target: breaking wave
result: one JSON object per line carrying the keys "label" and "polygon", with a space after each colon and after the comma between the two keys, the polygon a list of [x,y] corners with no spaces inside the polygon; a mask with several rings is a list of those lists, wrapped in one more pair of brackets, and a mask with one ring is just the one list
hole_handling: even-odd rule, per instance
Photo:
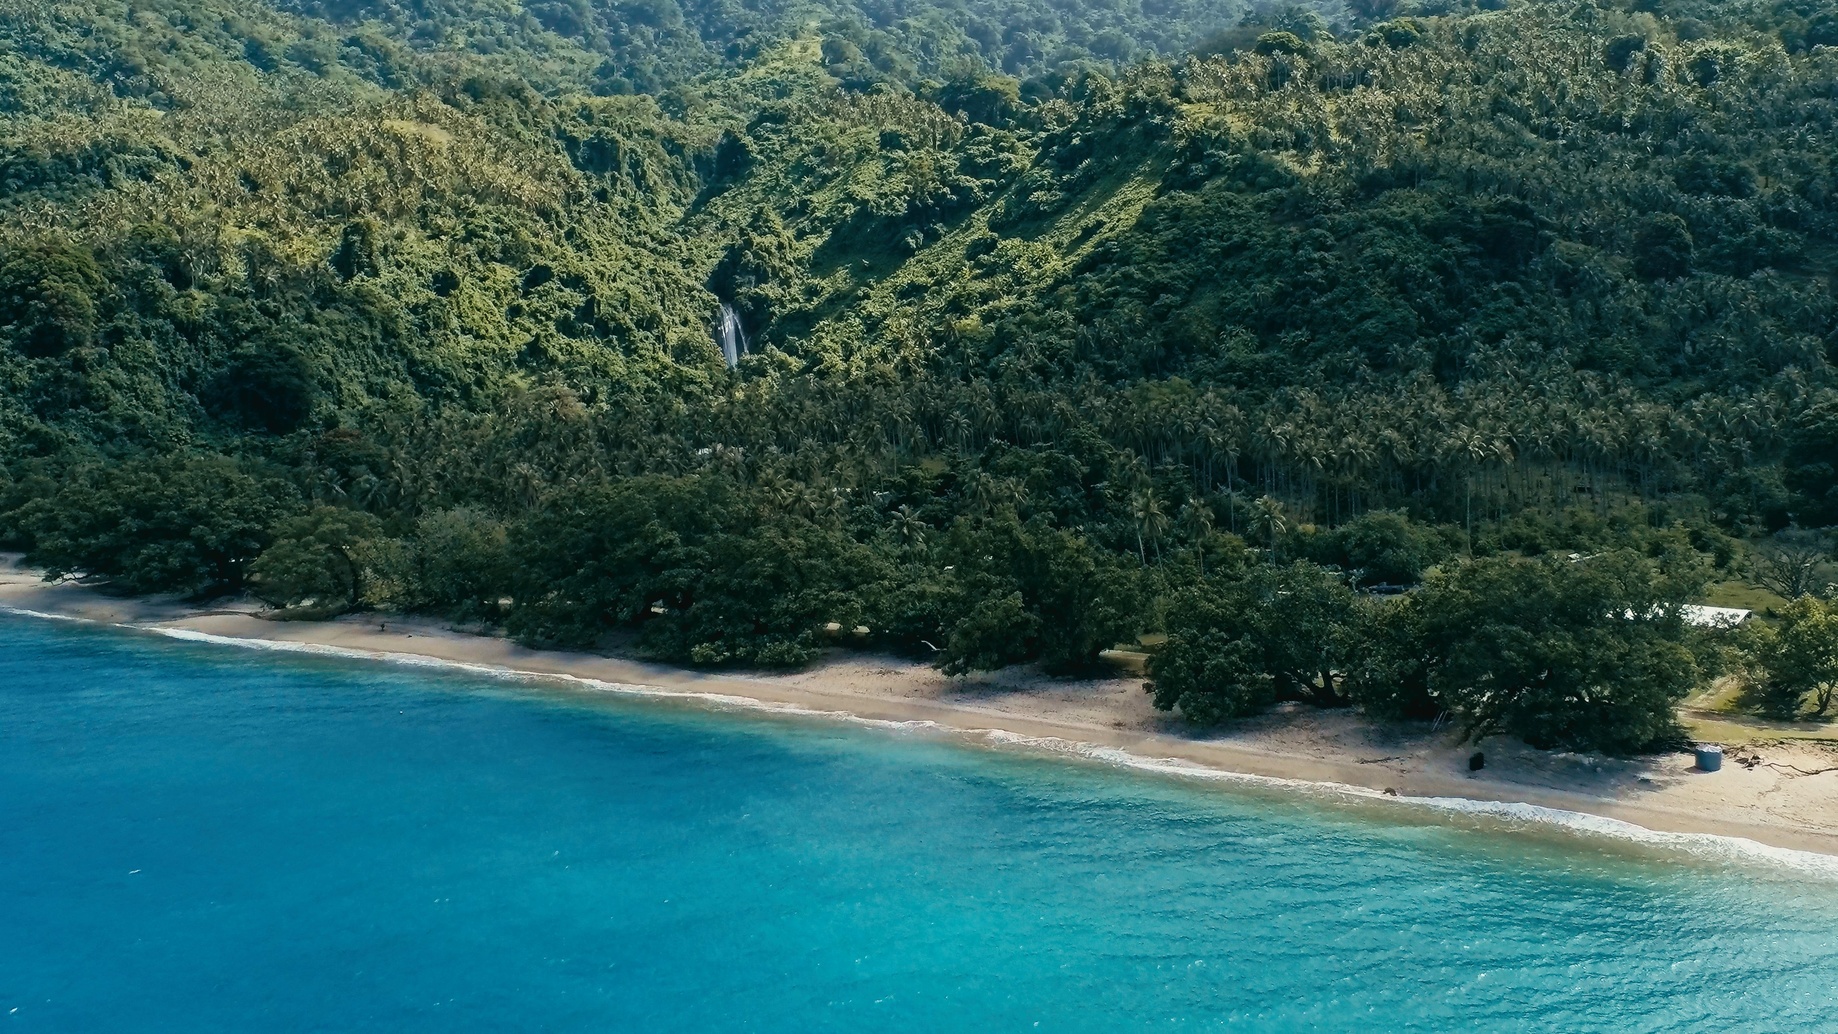
{"label": "breaking wave", "polygon": [[[558,684],[633,697],[684,701],[711,707],[838,722],[886,730],[928,733],[1003,748],[1072,757],[1125,769],[1188,780],[1292,790],[1314,795],[1428,809],[1446,814],[1479,817],[1504,822],[1508,827],[1558,829],[1588,836],[1685,851],[1701,858],[1734,863],[1761,863],[1838,881],[1838,856],[1771,846],[1745,838],[1718,834],[1666,832],[1605,816],[1526,803],[1394,794],[1364,786],[1328,781],[1293,779],[1230,771],[1180,759],[1146,756],[1110,746],[1059,737],[1025,735],[1002,729],[952,725],[930,720],[897,720],[873,718],[842,710],[815,708],[735,694],[617,682],[563,673],[537,672],[410,653],[220,635],[181,628],[117,624],[121,628],[192,642],[274,652],[387,663],[419,668],[464,672],[497,680]],[[89,619],[1,606],[0,613],[71,622],[101,624]]]}

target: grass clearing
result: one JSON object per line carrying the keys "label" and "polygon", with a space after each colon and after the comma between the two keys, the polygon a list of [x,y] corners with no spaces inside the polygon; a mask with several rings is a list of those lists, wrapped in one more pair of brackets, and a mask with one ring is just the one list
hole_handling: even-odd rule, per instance
{"label": "grass clearing", "polygon": [[1771,618],[1789,603],[1787,599],[1772,591],[1741,580],[1731,580],[1713,584],[1708,590],[1702,602],[1708,605],[1752,610],[1760,617]]}

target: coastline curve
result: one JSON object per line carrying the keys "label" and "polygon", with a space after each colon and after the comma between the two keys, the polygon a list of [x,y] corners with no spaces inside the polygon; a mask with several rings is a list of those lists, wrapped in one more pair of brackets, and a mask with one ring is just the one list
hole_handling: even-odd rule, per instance
{"label": "coastline curve", "polygon": [[553,671],[539,671],[440,657],[432,654],[219,634],[189,628],[113,621],[0,605],[0,614],[112,628],[200,644],[459,672],[504,682],[547,683],[592,692],[680,702],[715,710],[749,712],[766,716],[815,720],[890,731],[935,734],[969,745],[1075,759],[1160,777],[1303,793],[1316,798],[1410,808],[1422,815],[1475,818],[1495,823],[1504,831],[1550,831],[1680,852],[1702,861],[1755,865],[1838,882],[1838,854],[1776,846],[1738,835],[1664,830],[1605,815],[1526,802],[1439,795],[1401,794],[1335,780],[1290,778],[1234,770],[1175,757],[1158,757],[1115,746],[1056,735],[1032,735],[994,727],[926,718],[891,719],[734,693],[623,682]]}

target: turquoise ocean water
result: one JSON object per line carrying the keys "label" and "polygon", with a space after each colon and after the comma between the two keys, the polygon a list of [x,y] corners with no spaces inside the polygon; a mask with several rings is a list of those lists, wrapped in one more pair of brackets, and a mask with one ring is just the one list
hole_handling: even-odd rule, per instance
{"label": "turquoise ocean water", "polygon": [[1033,1031],[1219,1030],[1838,1031],[1838,882],[1789,867],[1731,862],[1568,834],[1518,832],[1391,807],[1198,785],[1106,767],[965,747],[909,733],[734,714],[375,663],[282,655],[0,616],[0,1031]]}

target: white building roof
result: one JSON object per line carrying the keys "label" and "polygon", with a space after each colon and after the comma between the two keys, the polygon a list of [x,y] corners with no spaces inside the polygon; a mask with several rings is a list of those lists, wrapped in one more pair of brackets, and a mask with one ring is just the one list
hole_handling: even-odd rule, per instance
{"label": "white building roof", "polygon": [[1687,604],[1681,607],[1681,615],[1686,622],[1694,626],[1727,629],[1739,626],[1752,615],[1752,610],[1744,609]]}

